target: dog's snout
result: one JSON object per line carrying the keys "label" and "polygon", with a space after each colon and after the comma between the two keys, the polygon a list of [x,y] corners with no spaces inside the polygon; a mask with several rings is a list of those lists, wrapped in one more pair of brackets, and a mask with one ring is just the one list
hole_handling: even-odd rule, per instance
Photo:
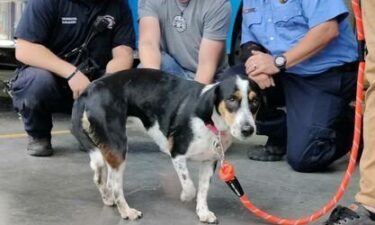
{"label": "dog's snout", "polygon": [[242,135],[245,137],[247,137],[253,134],[254,132],[254,127],[249,124],[246,124],[242,126],[241,131]]}

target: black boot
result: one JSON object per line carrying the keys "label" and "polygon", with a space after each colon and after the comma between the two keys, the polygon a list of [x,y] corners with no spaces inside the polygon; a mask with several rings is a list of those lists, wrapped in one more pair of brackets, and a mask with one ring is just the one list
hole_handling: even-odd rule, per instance
{"label": "black boot", "polygon": [[251,149],[248,151],[248,155],[249,159],[259,161],[281,161],[286,153],[286,145],[285,141],[281,141],[280,139],[276,138],[269,137],[267,141],[266,145],[258,149]]}
{"label": "black boot", "polygon": [[43,157],[50,156],[53,154],[53,150],[51,144],[51,139],[49,138],[34,138],[30,136],[29,135],[29,139],[27,149],[27,153],[32,156]]}

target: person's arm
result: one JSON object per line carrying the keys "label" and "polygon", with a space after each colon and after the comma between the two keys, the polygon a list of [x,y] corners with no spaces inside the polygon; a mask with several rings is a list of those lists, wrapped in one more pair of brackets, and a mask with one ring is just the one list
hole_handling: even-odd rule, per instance
{"label": "person's arm", "polygon": [[[76,71],[76,67],[73,65],[61,59],[44,46],[40,44],[33,43],[22,39],[16,39],[16,59],[24,64],[43,69],[47,70],[63,78],[67,78]],[[75,75],[68,81],[69,86],[73,92],[74,98],[78,97],[90,83],[86,76],[79,71],[77,71]]]}
{"label": "person's arm", "polygon": [[139,52],[140,62],[144,68],[160,69],[161,62],[160,41],[160,31],[159,22],[158,18],[149,16],[147,17],[141,17],[139,24]]}
{"label": "person's arm", "polygon": [[212,83],[215,74],[225,46],[225,42],[223,41],[210,40],[205,38],[203,38],[200,45],[199,54],[198,66],[196,74],[195,80],[201,83],[208,84]]}
{"label": "person's arm", "polygon": [[207,12],[205,12],[204,17],[202,35],[202,39],[199,47],[198,62],[198,67],[197,65],[195,80],[202,83],[207,84],[212,83],[224,53],[225,43],[229,27],[231,14],[231,6],[229,1],[221,0],[216,0],[213,4],[208,6],[206,5],[203,7],[207,7]]}
{"label": "person's arm", "polygon": [[132,67],[133,63],[133,49],[127,46],[123,45],[119,46],[118,46],[113,49],[112,50],[112,55],[113,57],[111,61],[109,61],[106,67],[106,74],[110,74],[123,70],[129,69]]}
{"label": "person's arm", "polygon": [[[318,53],[323,49],[333,40],[339,35],[338,21],[335,19],[322,23],[311,29],[305,36],[301,41],[288,51],[283,54],[287,60],[286,68],[289,68],[313,56]],[[279,69],[275,65],[273,56],[271,55],[255,51],[253,53],[254,55],[247,60],[245,64],[246,72],[252,76],[255,76],[261,74],[266,74],[273,75],[278,73]]]}
{"label": "person's arm", "polygon": [[337,20],[334,19],[321,24],[316,27],[312,28],[301,41],[301,42],[291,49],[284,54],[287,60],[286,68],[290,68],[315,55],[325,48],[325,47],[339,35],[339,29]]}
{"label": "person's arm", "polygon": [[127,1],[123,1],[119,4],[120,16],[115,25],[112,38],[112,59],[107,63],[106,68],[106,74],[111,74],[123,70],[130,69],[133,64],[133,50],[135,47],[135,34],[133,24],[132,14]]}

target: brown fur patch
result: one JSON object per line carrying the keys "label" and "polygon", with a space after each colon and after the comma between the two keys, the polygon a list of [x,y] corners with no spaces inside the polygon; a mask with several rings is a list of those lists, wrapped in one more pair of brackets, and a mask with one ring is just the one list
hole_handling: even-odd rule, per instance
{"label": "brown fur patch", "polygon": [[219,105],[218,109],[220,114],[221,114],[221,117],[225,120],[227,124],[231,126],[234,122],[235,118],[235,114],[228,111],[226,107],[226,105],[224,101],[221,101],[219,104]]}
{"label": "brown fur patch", "polygon": [[104,159],[112,168],[117,169],[118,169],[121,164],[122,164],[124,160],[122,156],[117,153],[114,152],[105,145],[100,145],[98,146],[102,154]]}
{"label": "brown fur patch", "polygon": [[240,91],[238,89],[237,91],[233,93],[233,97],[234,97],[236,101],[241,101],[242,97],[242,95]]}
{"label": "brown fur patch", "polygon": [[174,139],[171,135],[168,139],[168,140],[169,147],[168,145],[169,148],[170,153],[174,144]]}
{"label": "brown fur patch", "polygon": [[249,93],[249,97],[248,95],[250,101],[257,97],[257,95],[254,91],[250,91]]}

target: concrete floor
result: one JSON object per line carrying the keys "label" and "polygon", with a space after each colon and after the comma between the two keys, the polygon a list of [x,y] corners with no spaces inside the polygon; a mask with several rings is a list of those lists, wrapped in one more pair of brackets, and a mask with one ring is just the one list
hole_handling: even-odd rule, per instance
{"label": "concrete floor", "polygon": [[[133,222],[122,220],[116,209],[103,206],[98,191],[92,181],[92,175],[87,154],[78,150],[77,143],[69,133],[54,135],[53,140],[55,155],[49,158],[38,158],[27,156],[25,148],[27,141],[26,137],[22,137],[23,127],[16,114],[8,109],[2,108],[0,114],[0,225],[103,225],[123,224],[136,225],[185,225],[200,224],[196,217],[194,203],[183,203],[179,201],[180,187],[177,177],[167,156],[159,152],[157,148],[145,134],[137,122],[129,122],[130,152],[124,180],[125,194],[130,205],[142,211],[145,215],[141,220]],[[263,143],[265,138],[256,136],[250,143],[235,143],[227,155],[227,159],[235,165],[238,177],[245,190],[255,204],[269,212],[287,217],[296,217],[308,215],[323,205],[333,193],[340,182],[347,160],[343,159],[335,163],[329,171],[324,173],[304,174],[293,172],[285,162],[257,162],[248,160],[246,154],[247,150]],[[208,202],[211,209],[217,216],[221,225],[254,225],[267,224],[254,216],[244,209],[234,194],[215,175],[209,195]],[[54,131],[69,130],[69,118],[66,116],[56,116]],[[356,174],[349,190],[341,203],[346,204],[352,201],[357,188],[358,174]],[[194,176],[197,164],[192,163],[190,167]],[[6,138],[4,134],[18,134]]]}

